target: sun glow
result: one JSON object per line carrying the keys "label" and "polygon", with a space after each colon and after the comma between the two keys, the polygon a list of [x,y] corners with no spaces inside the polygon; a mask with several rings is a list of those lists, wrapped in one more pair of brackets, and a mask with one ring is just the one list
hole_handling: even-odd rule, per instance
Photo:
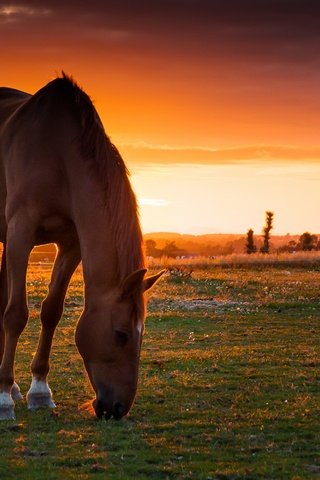
{"label": "sun glow", "polygon": [[261,233],[264,223],[265,210],[270,210],[275,213],[274,234],[297,233],[308,230],[320,233],[320,218],[314,215],[313,206],[317,204],[320,190],[320,165],[283,163],[276,165],[266,165],[258,162],[254,164],[212,165],[160,165],[133,167],[134,171],[132,182],[136,192],[141,198],[140,205],[141,219],[144,231],[176,231],[182,233],[242,233],[253,227],[256,233]]}

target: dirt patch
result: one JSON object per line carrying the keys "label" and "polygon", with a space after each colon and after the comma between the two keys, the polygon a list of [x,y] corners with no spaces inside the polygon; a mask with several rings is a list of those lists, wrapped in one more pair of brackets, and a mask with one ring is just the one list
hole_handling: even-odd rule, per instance
{"label": "dirt patch", "polygon": [[160,309],[164,311],[205,311],[218,313],[223,312],[239,312],[243,313],[255,311],[257,310],[257,306],[250,302],[244,302],[227,300],[208,298],[195,298],[176,300],[178,299],[171,300],[154,298],[149,302],[149,307],[151,310],[156,309]]}

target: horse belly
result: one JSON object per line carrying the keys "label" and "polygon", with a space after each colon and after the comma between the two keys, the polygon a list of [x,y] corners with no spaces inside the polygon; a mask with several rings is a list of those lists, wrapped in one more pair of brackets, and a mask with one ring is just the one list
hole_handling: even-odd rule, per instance
{"label": "horse belly", "polygon": [[36,236],[36,244],[55,243],[65,243],[69,241],[73,241],[76,236],[76,231],[73,223],[70,219],[66,218],[56,215],[52,215],[43,219],[37,229]]}

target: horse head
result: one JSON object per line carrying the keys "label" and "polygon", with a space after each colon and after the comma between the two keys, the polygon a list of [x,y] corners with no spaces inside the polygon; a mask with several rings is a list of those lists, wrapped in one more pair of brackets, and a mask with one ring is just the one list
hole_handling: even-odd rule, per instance
{"label": "horse head", "polygon": [[144,293],[151,288],[164,272],[145,278],[146,268],[134,272],[125,279],[121,286],[113,289],[93,305],[87,307],[80,319],[76,331],[76,341],[77,347],[83,359],[85,367],[96,396],[93,402],[93,407],[97,417],[101,417],[119,419],[128,413],[133,403],[137,387],[139,363],[145,315],[145,308]]}

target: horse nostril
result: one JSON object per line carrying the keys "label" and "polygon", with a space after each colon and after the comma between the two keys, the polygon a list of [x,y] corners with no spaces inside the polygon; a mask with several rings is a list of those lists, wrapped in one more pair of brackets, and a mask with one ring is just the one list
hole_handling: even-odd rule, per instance
{"label": "horse nostril", "polygon": [[92,404],[95,411],[96,416],[100,419],[104,416],[107,421],[112,415],[112,403],[111,406],[109,401],[108,403],[108,399],[100,398],[102,397],[98,398],[94,400]]}
{"label": "horse nostril", "polygon": [[119,420],[124,416],[125,412],[125,407],[120,403],[118,402],[114,404],[113,411],[113,416],[115,420]]}
{"label": "horse nostril", "polygon": [[111,395],[107,396],[103,396],[99,394],[92,404],[96,415],[100,420],[103,416],[108,421],[112,416],[116,420],[120,420],[126,413],[126,409],[124,405],[120,402],[114,402]]}

